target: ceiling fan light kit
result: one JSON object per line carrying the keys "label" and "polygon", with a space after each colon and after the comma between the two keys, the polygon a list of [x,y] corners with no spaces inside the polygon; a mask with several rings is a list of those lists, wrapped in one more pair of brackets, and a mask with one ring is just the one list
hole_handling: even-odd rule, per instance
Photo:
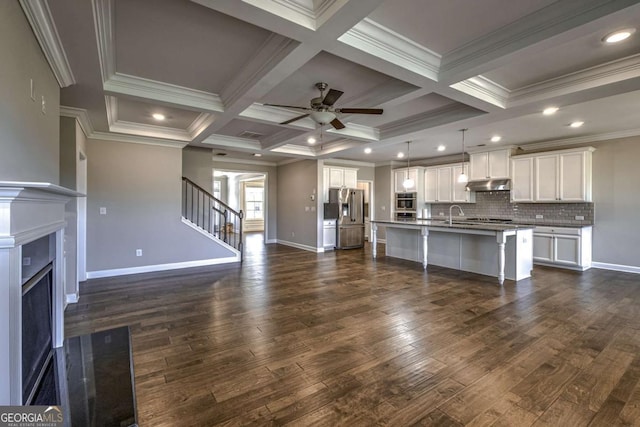
{"label": "ceiling fan light kit", "polygon": [[282,126],[304,118],[309,117],[321,126],[329,124],[336,129],[344,129],[345,125],[337,118],[337,113],[352,114],[370,114],[379,115],[383,113],[383,109],[357,108],[333,108],[334,103],[342,96],[344,92],[334,89],[329,89],[328,93],[324,96],[324,91],[328,88],[328,84],[323,82],[319,82],[314,85],[320,92],[320,96],[310,99],[310,107],[305,107],[265,103],[264,105],[285,108],[292,108],[309,112],[280,123]]}

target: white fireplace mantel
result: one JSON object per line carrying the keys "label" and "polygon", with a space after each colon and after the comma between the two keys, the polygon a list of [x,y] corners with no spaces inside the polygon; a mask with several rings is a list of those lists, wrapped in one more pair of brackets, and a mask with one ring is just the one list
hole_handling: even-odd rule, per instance
{"label": "white fireplace mantel", "polygon": [[53,343],[56,348],[63,344],[64,321],[63,256],[63,232],[65,225],[65,204],[73,198],[85,196],[75,191],[49,183],[0,181],[0,379],[0,405],[22,405],[22,397],[21,351],[22,345],[22,312],[21,308],[22,288],[22,246],[39,238],[55,233],[55,250],[53,296]]}

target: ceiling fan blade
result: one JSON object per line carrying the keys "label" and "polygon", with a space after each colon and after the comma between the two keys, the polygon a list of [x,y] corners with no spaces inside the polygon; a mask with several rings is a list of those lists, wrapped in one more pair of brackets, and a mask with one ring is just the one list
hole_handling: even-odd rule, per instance
{"label": "ceiling fan blade", "polygon": [[331,106],[342,96],[344,92],[338,90],[332,89],[330,89],[326,96],[324,98],[322,102],[322,104],[327,106]]}
{"label": "ceiling fan blade", "polygon": [[339,119],[335,118],[329,123],[336,129],[344,129],[345,127],[345,126]]}
{"label": "ceiling fan blade", "polygon": [[304,114],[300,116],[298,116],[296,117],[286,121],[280,123],[281,125],[285,125],[295,121],[299,120],[308,116],[310,115],[308,114]]}
{"label": "ceiling fan blade", "polygon": [[340,109],[335,109],[336,112],[347,114],[374,114],[378,115],[383,114],[383,109],[358,108],[338,108]]}
{"label": "ceiling fan blade", "polygon": [[289,108],[305,110],[312,110],[311,108],[307,107],[293,106],[289,105],[271,104],[266,103],[262,105],[269,106],[284,108]]}

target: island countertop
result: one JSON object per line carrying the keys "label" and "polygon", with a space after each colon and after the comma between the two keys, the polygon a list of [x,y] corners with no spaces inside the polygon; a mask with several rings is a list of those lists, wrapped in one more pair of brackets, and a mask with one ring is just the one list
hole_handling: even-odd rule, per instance
{"label": "island countertop", "polygon": [[394,226],[421,227],[459,229],[481,230],[492,231],[492,232],[499,231],[521,230],[534,229],[535,225],[495,223],[491,223],[476,221],[467,221],[459,219],[454,219],[450,225],[448,220],[432,219],[418,219],[416,220],[408,221],[386,220],[371,220],[372,223],[376,223],[380,225],[384,225],[386,224]]}

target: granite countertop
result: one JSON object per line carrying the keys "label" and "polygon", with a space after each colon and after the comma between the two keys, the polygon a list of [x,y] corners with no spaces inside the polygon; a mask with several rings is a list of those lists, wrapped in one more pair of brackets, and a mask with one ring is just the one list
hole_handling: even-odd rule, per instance
{"label": "granite countertop", "polygon": [[454,219],[451,225],[448,220],[438,219],[418,219],[411,221],[383,220],[372,220],[371,222],[383,224],[408,225],[411,226],[426,226],[436,228],[463,229],[470,229],[492,231],[525,230],[535,228],[531,225],[515,224],[501,224],[466,221],[459,219]]}

